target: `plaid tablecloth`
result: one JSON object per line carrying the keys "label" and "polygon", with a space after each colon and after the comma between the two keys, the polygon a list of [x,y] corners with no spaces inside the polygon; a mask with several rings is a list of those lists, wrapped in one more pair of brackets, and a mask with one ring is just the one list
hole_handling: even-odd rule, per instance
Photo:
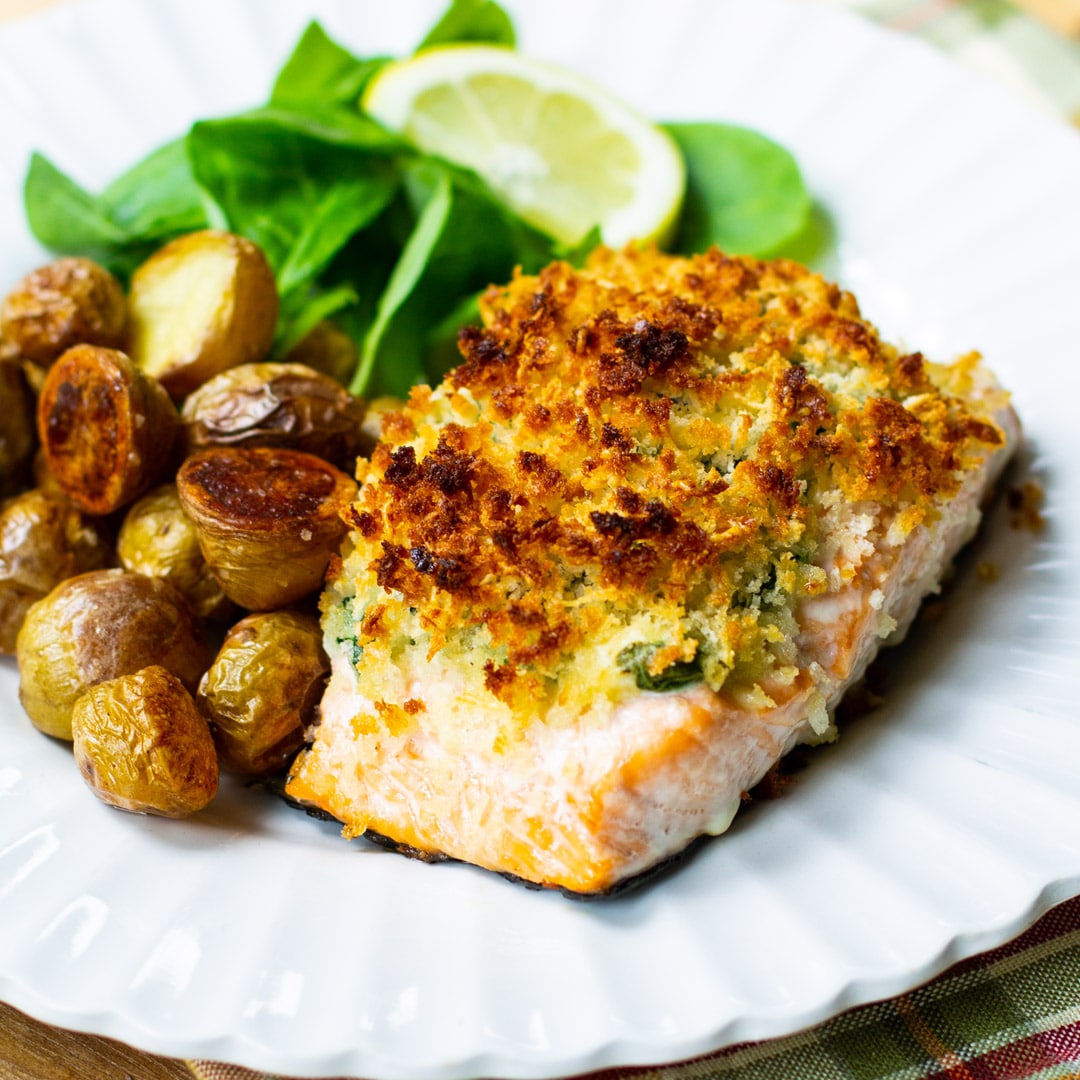
{"label": "plaid tablecloth", "polygon": [[[1024,934],[1005,946],[960,963],[926,985],[892,999],[852,1009],[809,1030],[786,1037],[730,1047],[701,1058],[655,1068],[620,1068],[590,1075],[590,1080],[999,1080],[1080,1080],[1080,900],[1080,896],[1056,906]],[[1049,110],[1080,125],[1080,41],[1062,36],[1005,0],[803,0],[851,8],[884,25],[921,37],[950,53],[959,62],[1003,84],[1041,109]],[[187,1063],[197,1080],[269,1080],[237,1066],[208,1062]]]}

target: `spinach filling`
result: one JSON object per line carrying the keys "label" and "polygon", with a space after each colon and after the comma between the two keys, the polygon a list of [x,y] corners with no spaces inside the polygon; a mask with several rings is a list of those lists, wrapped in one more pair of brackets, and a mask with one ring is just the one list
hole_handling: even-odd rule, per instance
{"label": "spinach filling", "polygon": [[655,643],[635,643],[623,649],[617,654],[616,661],[620,669],[634,675],[637,687],[644,690],[657,691],[667,691],[701,681],[704,677],[699,658],[689,661],[677,661],[655,674],[650,671],[651,662],[656,652],[661,646]]}

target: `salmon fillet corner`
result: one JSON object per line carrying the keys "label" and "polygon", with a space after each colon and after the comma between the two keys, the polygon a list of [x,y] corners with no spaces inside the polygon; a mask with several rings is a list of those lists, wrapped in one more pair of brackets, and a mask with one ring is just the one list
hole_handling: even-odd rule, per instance
{"label": "salmon fillet corner", "polygon": [[486,293],[482,325],[461,331],[462,362],[437,388],[417,387],[404,407],[383,416],[381,442],[359,472],[360,494],[349,514],[350,537],[321,603],[333,672],[312,740],[290,772],[288,793],[339,818],[348,837],[370,831],[421,852],[439,853],[576,894],[608,891],[730,823],[744,795],[794,745],[833,738],[832,710],[885,641],[898,640],[956,552],[975,533],[981,500],[1018,442],[1018,426],[1005,394],[973,353],[947,366],[883,343],[849,294],[795,263],[728,257],[715,250],[692,258],[600,249],[580,271],[560,262]]}

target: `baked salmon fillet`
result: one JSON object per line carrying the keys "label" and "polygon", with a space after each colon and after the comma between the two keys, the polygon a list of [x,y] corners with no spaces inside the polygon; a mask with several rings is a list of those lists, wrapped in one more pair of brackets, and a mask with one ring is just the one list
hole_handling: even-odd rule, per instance
{"label": "baked salmon fillet", "polygon": [[882,342],[850,294],[795,263],[728,257],[715,250],[692,258],[599,249],[579,271],[561,263],[486,292],[481,326],[461,331],[462,362],[437,388],[417,387],[401,410],[384,414],[380,444],[358,471],[360,495],[348,515],[351,534],[321,602],[333,672],[311,742],[293,765],[286,791],[340,820],[348,837],[370,832],[421,853],[439,853],[536,883],[579,893],[605,892],[666,860],[701,835],[724,832],[748,790],[793,746],[833,738],[832,710],[884,642],[899,638],[978,523],[980,502],[1018,440],[1006,395],[973,353],[946,367]]}

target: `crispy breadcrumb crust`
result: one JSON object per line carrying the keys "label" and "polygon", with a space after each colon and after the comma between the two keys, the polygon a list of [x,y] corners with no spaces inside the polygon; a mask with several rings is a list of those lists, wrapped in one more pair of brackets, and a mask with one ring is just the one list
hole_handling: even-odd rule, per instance
{"label": "crispy breadcrumb crust", "polygon": [[686,259],[635,249],[599,249],[579,271],[561,262],[487,292],[481,304],[484,326],[461,331],[463,362],[438,388],[416,387],[404,409],[383,416],[382,440],[359,475],[362,490],[347,517],[353,534],[323,602],[329,636],[351,650],[360,681],[377,712],[354,719],[356,732],[404,734],[420,712],[403,671],[419,657],[464,669],[476,690],[505,705],[507,739],[518,725],[580,717],[598,696],[612,703],[629,693],[697,679],[751,701],[797,675],[797,604],[829,589],[830,575],[844,575],[844,518],[869,505],[898,542],[958,492],[963,478],[1006,440],[991,416],[1005,401],[971,355],[946,368],[882,342],[850,294],[791,261],[763,262],[713,251]]}

